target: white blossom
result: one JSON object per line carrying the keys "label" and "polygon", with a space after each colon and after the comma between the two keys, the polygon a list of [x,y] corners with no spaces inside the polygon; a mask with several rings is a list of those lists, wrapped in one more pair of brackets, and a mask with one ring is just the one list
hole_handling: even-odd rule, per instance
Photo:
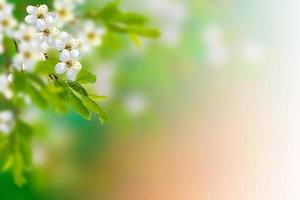
{"label": "white blossom", "polygon": [[60,62],[55,67],[55,72],[58,74],[62,74],[66,73],[68,79],[73,80],[75,80],[78,73],[81,69],[81,65],[79,61],[78,62],[79,56],[76,52],[77,51],[69,51],[64,49],[61,53],[60,58]]}
{"label": "white blossom", "polygon": [[14,29],[17,24],[17,21],[14,19],[12,15],[4,12],[0,12],[0,32],[4,33],[10,36],[13,32],[13,27]]}
{"label": "white blossom", "polygon": [[81,48],[81,50],[85,52],[89,52],[90,51],[92,47],[94,47],[98,46],[102,44],[102,37],[105,31],[104,30],[102,27],[96,27],[96,25],[91,21],[87,21],[83,26],[83,32],[79,34],[78,39],[79,37]]}
{"label": "white blossom", "polygon": [[38,33],[38,41],[41,43],[45,43],[51,46],[54,46],[56,42],[57,38],[59,34],[59,30],[56,27],[52,26],[47,26],[47,27]]}
{"label": "white blossom", "polygon": [[19,51],[16,55],[13,60],[13,63],[14,67],[22,71],[32,71],[34,67],[38,61],[42,60],[41,54],[38,49],[35,45],[34,43],[21,43],[19,47]]}
{"label": "white blossom", "polygon": [[1,111],[0,114],[0,132],[4,134],[9,134],[10,130],[11,131],[13,124],[13,116],[12,112],[8,111]]}
{"label": "white blossom", "polygon": [[58,26],[62,26],[66,23],[73,21],[75,18],[73,12],[75,6],[74,2],[73,2],[69,0],[55,0],[54,3],[54,7],[56,11],[56,15],[58,20]]}
{"label": "white blossom", "polygon": [[46,5],[42,5],[38,7],[32,6],[28,6],[26,9],[29,15],[28,14],[25,18],[25,21],[29,24],[34,26],[40,31],[41,31],[45,30],[47,26],[54,24],[55,20],[55,14],[50,12],[48,12],[48,6]]}
{"label": "white blossom", "polygon": [[0,77],[0,91],[4,96],[5,98],[10,99],[11,99],[13,95],[12,91],[10,87],[10,83],[9,78],[6,74],[1,74]]}
{"label": "white blossom", "polygon": [[24,24],[20,24],[20,25],[17,31],[15,31],[13,35],[16,40],[18,40],[23,43],[29,43],[36,42],[37,38],[37,33],[34,27],[33,27],[29,25]]}
{"label": "white blossom", "polygon": [[5,0],[0,0],[0,12],[2,12],[10,15],[12,13],[13,9],[14,6],[11,4],[6,2],[8,1]]}
{"label": "white blossom", "polygon": [[56,48],[58,48],[61,52],[64,48],[65,49],[69,51],[78,51],[77,53],[78,54],[80,54],[79,50],[78,50],[79,46],[79,41],[77,39],[73,39],[68,33],[64,32],[62,32],[58,37],[56,41]]}

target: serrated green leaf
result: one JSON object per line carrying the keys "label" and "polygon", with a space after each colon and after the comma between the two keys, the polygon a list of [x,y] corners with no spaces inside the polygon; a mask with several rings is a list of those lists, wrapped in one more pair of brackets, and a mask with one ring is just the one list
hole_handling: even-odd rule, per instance
{"label": "serrated green leaf", "polygon": [[80,71],[77,76],[76,81],[77,82],[81,84],[95,83],[97,79],[95,75],[85,70],[80,70]]}

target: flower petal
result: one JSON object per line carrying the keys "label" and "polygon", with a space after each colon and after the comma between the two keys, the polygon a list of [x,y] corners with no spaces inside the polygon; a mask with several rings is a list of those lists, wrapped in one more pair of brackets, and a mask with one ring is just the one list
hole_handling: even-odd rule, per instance
{"label": "flower petal", "polygon": [[32,15],[27,15],[25,18],[25,22],[27,22],[29,24],[34,24],[35,23],[37,19],[36,16]]}
{"label": "flower petal", "polygon": [[48,6],[44,4],[38,7],[38,11],[42,13],[43,14],[47,14],[48,10]]}
{"label": "flower petal", "polygon": [[55,67],[55,71],[57,74],[61,74],[66,73],[64,72],[68,69],[67,68],[65,63],[58,63]]}
{"label": "flower petal", "polygon": [[36,28],[40,31],[44,30],[46,28],[46,24],[44,20],[40,19],[38,19],[35,23]]}
{"label": "flower petal", "polygon": [[60,59],[62,62],[66,62],[71,60],[71,56],[69,51],[64,49],[61,53],[60,55]]}
{"label": "flower petal", "polygon": [[55,20],[54,17],[48,15],[45,19],[46,24],[47,24],[51,25],[54,24]]}
{"label": "flower petal", "polygon": [[29,14],[34,15],[35,15],[37,11],[37,7],[29,5],[30,6],[27,6],[26,10]]}
{"label": "flower petal", "polygon": [[60,37],[61,40],[65,42],[67,42],[69,39],[69,34],[66,32],[62,32],[59,37]]}
{"label": "flower petal", "polygon": [[76,77],[78,73],[78,69],[74,68],[70,68],[68,69],[66,74],[68,79],[71,80],[75,81]]}
{"label": "flower petal", "polygon": [[71,59],[76,60],[78,60],[80,58],[80,54],[79,50],[75,49],[74,49],[70,51]]}
{"label": "flower petal", "polygon": [[77,69],[78,71],[81,70],[82,66],[80,62],[78,61],[73,61],[73,68]]}

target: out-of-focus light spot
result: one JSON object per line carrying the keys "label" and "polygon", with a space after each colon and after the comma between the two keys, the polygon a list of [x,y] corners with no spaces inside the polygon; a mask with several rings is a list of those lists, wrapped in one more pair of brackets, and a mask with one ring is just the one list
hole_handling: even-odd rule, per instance
{"label": "out-of-focus light spot", "polygon": [[124,105],[129,114],[133,116],[137,116],[144,112],[146,109],[148,104],[146,98],[143,96],[139,94],[134,94],[132,93],[127,96],[124,101]]}
{"label": "out-of-focus light spot", "polygon": [[46,150],[40,145],[36,144],[34,145],[33,146],[33,162],[34,166],[38,166],[39,167],[44,166],[47,160],[47,155]]}
{"label": "out-of-focus light spot", "polygon": [[102,64],[97,72],[97,82],[95,86],[96,91],[101,95],[110,97],[112,96],[114,91],[113,84],[113,80],[115,73],[115,68],[113,64]]}
{"label": "out-of-focus light spot", "polygon": [[258,64],[262,62],[264,55],[265,51],[263,45],[258,42],[249,40],[251,41],[249,41],[243,42],[241,47],[241,51],[240,51],[242,55],[241,56],[243,60],[249,64]]}
{"label": "out-of-focus light spot", "polygon": [[169,45],[175,45],[180,39],[182,34],[183,26],[187,16],[187,10],[186,5],[184,2],[168,0],[154,0],[150,1],[139,1],[143,4],[140,5],[141,8],[145,8],[145,12],[150,14],[150,15],[154,17],[159,25],[159,28],[162,34],[161,37],[161,41],[166,44]]}
{"label": "out-of-focus light spot", "polygon": [[206,47],[207,52],[207,59],[210,64],[214,67],[218,67],[223,66],[227,62],[229,55],[229,50],[227,46],[225,45],[224,38],[222,30],[219,27],[211,25],[213,26],[206,27],[202,33],[202,34],[200,38],[204,38],[204,43]]}

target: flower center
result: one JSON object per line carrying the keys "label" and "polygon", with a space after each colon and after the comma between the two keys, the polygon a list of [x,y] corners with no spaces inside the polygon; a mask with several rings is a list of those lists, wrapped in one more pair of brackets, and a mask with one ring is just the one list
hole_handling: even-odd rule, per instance
{"label": "flower center", "polygon": [[27,34],[26,34],[23,36],[23,40],[28,42],[29,41],[31,40],[31,36]]}
{"label": "flower center", "polygon": [[45,36],[49,36],[51,32],[47,27],[44,31],[43,29],[43,33]]}
{"label": "flower center", "polygon": [[58,9],[58,13],[61,17],[65,17],[67,15],[67,11],[64,9],[60,9],[59,11]]}
{"label": "flower center", "polygon": [[73,64],[72,61],[67,61],[66,64],[67,67],[70,68],[71,68]]}
{"label": "flower center", "polygon": [[72,45],[69,43],[68,42],[65,46],[65,49],[71,51],[72,49]]}
{"label": "flower center", "polygon": [[4,27],[8,27],[9,25],[9,21],[6,19],[4,19],[1,23]]}
{"label": "flower center", "polygon": [[38,19],[44,19],[44,14],[40,13],[36,13],[38,14],[36,15]]}
{"label": "flower center", "polygon": [[94,32],[90,32],[87,34],[87,38],[90,40],[94,40],[96,38],[96,34]]}
{"label": "flower center", "polygon": [[30,59],[32,56],[31,52],[27,51],[25,53],[24,51],[24,56],[26,59]]}

